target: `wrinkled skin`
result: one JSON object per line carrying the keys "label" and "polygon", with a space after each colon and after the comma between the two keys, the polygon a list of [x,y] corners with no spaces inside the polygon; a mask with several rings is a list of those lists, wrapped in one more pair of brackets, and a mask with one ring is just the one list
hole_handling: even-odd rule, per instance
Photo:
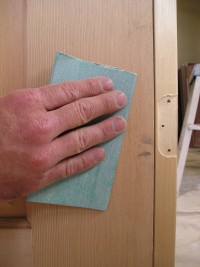
{"label": "wrinkled skin", "polygon": [[50,85],[39,88],[17,90],[0,99],[0,200],[5,201],[13,199],[17,197],[26,195],[56,180],[87,170],[102,161],[105,156],[105,151],[97,145],[115,137],[125,130],[125,119],[119,116],[113,116],[103,121],[93,125],[88,125],[81,127],[97,117],[115,112],[125,106],[127,100],[125,95],[121,92],[113,89],[113,84],[108,78],[100,77],[85,80],[66,82],[54,85]]}

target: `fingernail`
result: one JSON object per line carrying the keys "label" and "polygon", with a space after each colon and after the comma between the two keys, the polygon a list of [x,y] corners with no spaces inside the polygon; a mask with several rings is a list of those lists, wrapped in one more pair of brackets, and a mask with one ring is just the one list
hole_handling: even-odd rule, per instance
{"label": "fingernail", "polygon": [[127,102],[127,98],[125,94],[121,92],[116,95],[117,103],[119,106],[124,106]]}
{"label": "fingernail", "polygon": [[125,119],[121,117],[117,117],[114,122],[114,128],[116,132],[120,132],[124,130],[126,125],[126,123]]}
{"label": "fingernail", "polygon": [[111,79],[106,79],[102,81],[100,81],[101,85],[105,91],[111,91],[113,88],[113,83]]}
{"label": "fingernail", "polygon": [[102,160],[105,156],[105,150],[101,148],[98,148],[93,155],[94,155],[95,160],[98,162]]}

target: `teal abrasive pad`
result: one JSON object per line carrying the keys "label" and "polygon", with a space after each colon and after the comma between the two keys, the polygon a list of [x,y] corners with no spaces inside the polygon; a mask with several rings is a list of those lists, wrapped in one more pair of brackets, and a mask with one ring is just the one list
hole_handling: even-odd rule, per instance
{"label": "teal abrasive pad", "polygon": [[[112,140],[100,145],[106,150],[106,157],[100,164],[89,170],[69,178],[65,178],[54,183],[38,191],[31,194],[27,197],[28,201],[62,205],[95,209],[100,210],[107,210],[108,205],[116,170],[122,142],[123,134]],[[121,115],[127,119],[136,79],[136,74],[118,69],[91,62],[89,62],[58,52],[55,61],[51,79],[52,84],[68,80],[78,80],[100,76],[109,77],[114,82],[115,88],[121,90],[126,94],[128,101],[127,105],[115,114]]]}

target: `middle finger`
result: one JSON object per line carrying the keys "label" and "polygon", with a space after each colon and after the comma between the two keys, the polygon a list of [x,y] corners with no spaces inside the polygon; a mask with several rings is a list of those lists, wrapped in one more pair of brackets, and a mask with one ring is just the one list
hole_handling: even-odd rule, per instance
{"label": "middle finger", "polygon": [[53,127],[52,131],[52,140],[58,136],[64,132],[68,131],[83,125],[94,119],[104,115],[112,113],[117,111],[124,107],[127,101],[125,94],[118,90],[96,96],[82,99],[72,103],[64,106],[56,110],[48,112],[51,117]]}

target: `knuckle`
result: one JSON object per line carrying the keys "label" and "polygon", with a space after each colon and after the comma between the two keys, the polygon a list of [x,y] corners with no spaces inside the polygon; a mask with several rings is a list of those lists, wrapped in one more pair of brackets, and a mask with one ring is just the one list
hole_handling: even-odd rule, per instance
{"label": "knuckle", "polygon": [[4,103],[7,108],[10,107],[15,107],[18,102],[18,94],[17,96],[16,92],[11,92],[11,93],[4,97],[3,105]]}
{"label": "knuckle", "polygon": [[65,171],[64,176],[66,176],[66,177],[74,175],[76,173],[76,169],[73,161],[71,160],[69,160],[65,168]]}
{"label": "knuckle", "polygon": [[71,101],[73,101],[77,100],[79,97],[79,91],[76,87],[76,84],[72,82],[66,82],[62,84],[61,87],[61,88],[71,103]]}
{"label": "knuckle", "polygon": [[9,94],[5,97],[5,103],[7,107],[11,107],[15,109],[17,107],[19,110],[19,107],[23,107],[23,108],[31,105],[33,101],[33,98],[31,92],[27,91],[27,92],[22,89],[21,89],[14,91]]}
{"label": "knuckle", "polygon": [[78,153],[79,153],[85,150],[89,147],[89,138],[87,134],[81,130],[77,131],[77,149]]}
{"label": "knuckle", "polygon": [[[52,94],[48,91],[50,90],[42,90],[42,93],[43,97],[41,97],[43,104],[45,107],[46,108],[48,109],[48,103],[54,103],[55,101]],[[57,87],[59,86],[57,85],[54,86]],[[47,88],[48,87],[44,88],[47,89]],[[56,91],[57,88],[55,88]]]}
{"label": "knuckle", "polygon": [[48,154],[45,152],[40,152],[42,151],[38,152],[32,155],[31,162],[31,164],[35,171],[42,171],[47,169],[49,164]]}
{"label": "knuckle", "polygon": [[80,159],[80,171],[87,170],[89,167],[89,163],[85,158],[83,155]]}
{"label": "knuckle", "polygon": [[106,97],[104,97],[104,99],[102,101],[102,105],[105,111],[108,112],[110,111],[112,104],[112,102],[110,98]]}
{"label": "knuckle", "polygon": [[86,88],[87,86],[87,91],[92,95],[93,95],[95,88],[95,84],[96,86],[95,81],[94,79],[87,79],[89,80],[85,80]]}
{"label": "knuckle", "polygon": [[110,132],[108,128],[109,127],[107,127],[103,125],[102,125],[100,129],[102,139],[105,140],[107,140],[109,138],[109,134]]}
{"label": "knuckle", "polygon": [[90,103],[83,100],[79,101],[77,101],[77,111],[82,123],[83,124],[84,124],[91,120],[92,118],[92,108]]}
{"label": "knuckle", "polygon": [[79,173],[90,168],[91,167],[91,163],[83,156],[80,156],[80,157],[75,160],[76,159],[73,159],[69,160],[66,166],[65,167],[65,175],[63,176],[71,176],[75,174]]}
{"label": "knuckle", "polygon": [[27,125],[26,123],[26,127],[24,135],[25,139],[29,142],[38,143],[44,142],[48,133],[50,129],[50,125],[48,121],[49,120],[47,120],[43,118],[37,117],[36,119],[30,120],[30,121]]}

